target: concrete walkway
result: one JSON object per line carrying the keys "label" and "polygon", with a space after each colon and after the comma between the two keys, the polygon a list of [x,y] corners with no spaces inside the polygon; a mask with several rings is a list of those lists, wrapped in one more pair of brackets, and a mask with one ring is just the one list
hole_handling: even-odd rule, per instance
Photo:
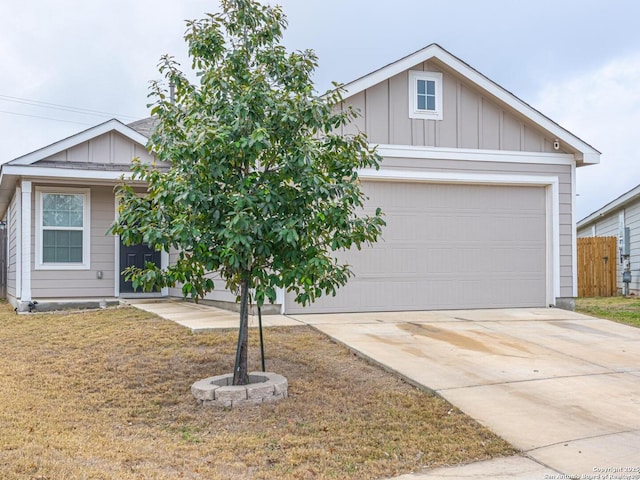
{"label": "concrete walkway", "polygon": [[[221,329],[238,328],[239,313],[212,307],[207,305],[177,300],[149,300],[127,299],[126,303],[140,309],[157,315],[161,317],[175,322],[190,329],[193,333],[210,331]],[[262,315],[263,327],[284,326],[300,325],[303,323],[292,318],[281,315]],[[249,327],[257,327],[259,323],[257,316],[249,315]]]}
{"label": "concrete walkway", "polygon": [[[435,392],[523,451],[524,455],[401,476],[396,480],[484,478],[540,479],[563,478],[624,478],[640,480],[640,330],[563,310],[543,308],[421,312],[278,316],[263,317],[264,325],[284,325],[309,324],[387,369],[396,372],[412,383]],[[181,323],[195,331],[237,326],[237,314],[181,302],[161,304],[139,304],[135,306]]]}

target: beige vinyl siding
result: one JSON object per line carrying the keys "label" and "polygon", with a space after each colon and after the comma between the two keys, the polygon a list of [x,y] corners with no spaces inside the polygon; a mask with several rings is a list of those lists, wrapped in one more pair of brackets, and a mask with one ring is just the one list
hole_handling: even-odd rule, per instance
{"label": "beige vinyl siding", "polygon": [[[107,231],[115,217],[115,203],[113,187],[107,186],[95,186],[91,189],[91,201],[90,260],[90,270],[34,270],[36,252],[35,237],[36,222],[35,213],[35,193],[32,197],[33,210],[32,217],[32,275],[32,297],[37,300],[39,298],[98,297],[113,297],[115,282],[118,278],[115,271],[115,241],[113,236],[107,235]],[[102,279],[97,278],[97,271],[102,271]],[[38,185],[34,184],[34,192]],[[61,188],[65,185],[55,185]]]}
{"label": "beige vinyl siding", "polygon": [[205,296],[205,300],[206,300],[235,303],[236,301],[236,296],[230,291],[225,288],[225,282],[218,273],[214,273],[209,276],[214,280],[215,289]]}
{"label": "beige vinyl siding", "polygon": [[[205,300],[228,302],[235,303],[235,295],[225,288],[225,282],[220,277],[219,273],[214,272],[207,275],[214,280],[214,290],[205,296]],[[182,288],[182,284],[178,284],[175,288],[169,288],[169,296],[174,297],[181,298],[183,297]],[[172,249],[169,255],[169,264],[175,263],[178,257],[178,250]]]}
{"label": "beige vinyl siding", "polygon": [[7,295],[16,298],[17,264],[17,236],[19,225],[18,227],[17,202],[15,194],[8,208],[8,239],[7,262]]}
{"label": "beige vinyl siding", "polygon": [[408,70],[396,75],[347,99],[346,103],[359,111],[362,117],[349,126],[344,128],[343,133],[365,131],[371,143],[474,149],[543,152],[553,152],[553,138],[547,137],[540,129],[507,106],[501,104],[435,60],[414,66],[410,70],[438,71],[443,74],[443,120],[409,119]]}
{"label": "beige vinyl siding", "polygon": [[[206,300],[214,301],[235,303],[236,299],[235,295],[225,288],[225,282],[220,277],[219,273],[215,272],[209,274],[208,277],[213,279],[214,283],[214,290],[206,294],[204,298]],[[169,288],[169,296],[179,298],[183,298],[184,296],[182,292],[182,284],[178,284],[175,288]],[[170,263],[175,262],[176,255],[170,256]]]}

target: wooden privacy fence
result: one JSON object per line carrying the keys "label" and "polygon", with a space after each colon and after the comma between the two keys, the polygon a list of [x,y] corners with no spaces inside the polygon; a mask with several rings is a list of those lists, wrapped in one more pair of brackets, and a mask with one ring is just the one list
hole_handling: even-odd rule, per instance
{"label": "wooden privacy fence", "polygon": [[578,295],[581,297],[608,297],[617,295],[616,273],[617,250],[617,237],[586,237],[588,238],[577,238],[577,247]]}

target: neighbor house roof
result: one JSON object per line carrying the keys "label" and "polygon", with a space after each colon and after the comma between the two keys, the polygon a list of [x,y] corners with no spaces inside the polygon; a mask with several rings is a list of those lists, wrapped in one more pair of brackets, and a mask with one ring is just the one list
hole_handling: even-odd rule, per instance
{"label": "neighbor house roof", "polygon": [[590,225],[602,217],[622,208],[633,202],[637,201],[640,197],[640,185],[638,185],[602,207],[584,218],[577,223],[577,228],[579,229]]}
{"label": "neighbor house roof", "polygon": [[600,152],[532,107],[473,68],[469,65],[440,46],[434,43],[420,50],[344,85],[344,99],[349,98],[383,81],[426,61],[434,59],[448,68],[471,81],[478,87],[515,111],[534,122],[574,150],[575,159],[585,164],[598,164],[600,157]]}
{"label": "neighbor house roof", "polygon": [[149,139],[158,122],[158,118],[155,116],[150,116],[134,122],[127,124],[127,126],[131,128]]}

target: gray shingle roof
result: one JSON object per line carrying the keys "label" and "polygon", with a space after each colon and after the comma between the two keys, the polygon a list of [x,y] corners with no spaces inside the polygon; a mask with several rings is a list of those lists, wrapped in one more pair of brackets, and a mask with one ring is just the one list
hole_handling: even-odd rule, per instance
{"label": "gray shingle roof", "polygon": [[131,123],[130,122],[127,126],[148,138],[150,137],[157,124],[157,117],[148,117]]}

